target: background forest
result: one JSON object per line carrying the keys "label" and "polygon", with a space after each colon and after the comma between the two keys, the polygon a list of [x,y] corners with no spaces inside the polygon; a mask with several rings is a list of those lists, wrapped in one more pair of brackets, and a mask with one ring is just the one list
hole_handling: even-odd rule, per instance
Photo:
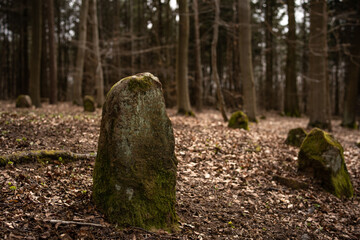
{"label": "background forest", "polygon": [[[65,0],[0,0],[0,239],[303,239],[360,239],[360,136],[359,132],[360,96],[360,1],[354,0]],[[141,210],[122,211],[122,206],[140,206]],[[31,97],[32,105],[18,106],[19,98],[28,101]],[[129,216],[130,222],[112,221],[119,216]],[[142,72],[149,72],[158,77],[162,84],[162,91],[156,78]],[[111,88],[118,80],[136,74]],[[123,177],[128,183],[116,183]],[[90,111],[86,107],[88,101],[92,102]],[[148,203],[157,207],[143,208]],[[106,193],[114,193],[125,201]],[[107,213],[116,213],[114,219]]]}
{"label": "background forest", "polygon": [[[343,124],[352,127],[356,125],[356,111],[359,107],[359,26],[360,2],[353,0],[305,1],[256,0],[248,2],[228,0],[216,1],[205,0],[179,1],[179,8],[175,0],[104,0],[100,1],[90,0],[43,0],[23,1],[5,0],[0,2],[0,99],[14,99],[21,94],[30,94],[34,105],[39,107],[42,101],[49,101],[51,105],[59,101],[71,101],[80,105],[84,95],[94,95],[99,107],[103,104],[104,96],[115,82],[128,75],[148,71],[159,77],[163,85],[164,95],[168,107],[178,106],[179,110],[191,111],[188,101],[199,110],[204,106],[224,108],[224,113],[243,108],[251,118],[255,118],[256,108],[279,111],[291,116],[298,116],[302,113],[320,112],[326,108],[326,116],[335,115],[343,117]],[[327,120],[311,117],[313,123]],[[314,24],[310,25],[312,13],[321,12],[314,15]],[[311,105],[320,105],[318,110]]]}

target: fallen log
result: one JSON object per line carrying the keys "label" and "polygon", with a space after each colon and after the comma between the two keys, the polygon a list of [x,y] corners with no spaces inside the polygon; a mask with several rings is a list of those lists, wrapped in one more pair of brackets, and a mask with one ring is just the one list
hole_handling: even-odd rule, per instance
{"label": "fallen log", "polygon": [[13,165],[20,164],[30,163],[34,162],[45,163],[49,162],[50,163],[67,163],[83,159],[94,158],[96,157],[96,153],[84,154],[75,153],[67,151],[59,150],[35,150],[33,151],[17,152],[13,154],[4,155],[0,155],[0,167],[3,167],[9,164]]}

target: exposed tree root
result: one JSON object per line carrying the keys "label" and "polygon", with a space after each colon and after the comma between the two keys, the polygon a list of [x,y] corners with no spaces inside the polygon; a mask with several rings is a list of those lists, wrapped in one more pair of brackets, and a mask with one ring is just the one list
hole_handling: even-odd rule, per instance
{"label": "exposed tree root", "polygon": [[86,154],[80,154],[67,151],[57,150],[39,150],[35,151],[18,152],[13,154],[5,155],[0,156],[0,167],[3,167],[9,164],[21,164],[34,162],[47,163],[45,162],[56,163],[66,163],[71,162],[82,159],[92,158],[96,157],[96,153]]}
{"label": "exposed tree root", "polygon": [[298,190],[299,189],[308,189],[309,187],[306,183],[300,182],[294,179],[287,178],[275,175],[274,177],[273,175],[273,180],[283,185],[292,189]]}

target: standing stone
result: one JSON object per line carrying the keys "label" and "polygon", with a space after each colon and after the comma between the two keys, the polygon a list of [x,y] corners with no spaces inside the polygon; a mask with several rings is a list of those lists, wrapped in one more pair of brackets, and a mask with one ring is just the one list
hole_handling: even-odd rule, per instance
{"label": "standing stone", "polygon": [[161,229],[172,231],[177,228],[177,216],[175,210],[175,204],[176,200],[175,191],[177,164],[177,160],[174,153],[174,137],[171,123],[167,115],[161,85],[158,78],[149,73],[141,73],[121,80],[114,85],[107,95],[103,109],[98,149],[93,178],[93,198],[96,205],[107,217],[110,221],[122,226],[136,226],[150,230]]}
{"label": "standing stone", "polygon": [[344,160],[343,149],[340,143],[335,140],[331,135],[318,128],[314,128],[307,136],[302,143],[298,157],[298,169],[301,171],[309,170],[314,173],[314,177],[320,180],[323,187],[328,191],[338,197],[346,197],[351,198],[353,195],[353,187]]}
{"label": "standing stone", "polygon": [[94,97],[87,95],[86,95],[83,100],[83,105],[85,113],[86,112],[94,112],[95,110],[95,102]]}
{"label": "standing stone", "polygon": [[16,100],[16,108],[30,108],[32,105],[32,101],[29,95],[19,95]]}

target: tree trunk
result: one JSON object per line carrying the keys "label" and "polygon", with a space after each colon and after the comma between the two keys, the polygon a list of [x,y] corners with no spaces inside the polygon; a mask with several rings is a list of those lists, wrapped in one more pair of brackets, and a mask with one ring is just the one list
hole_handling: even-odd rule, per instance
{"label": "tree trunk", "polygon": [[181,114],[192,116],[193,114],[190,103],[188,85],[188,54],[189,32],[189,17],[188,4],[187,0],[178,0],[179,8],[179,13],[180,17],[179,22],[179,36],[177,50],[177,62],[176,75],[177,91],[177,95],[178,113]]}
{"label": "tree trunk", "polygon": [[40,90],[41,55],[42,37],[41,31],[42,29],[42,0],[32,0],[32,8],[33,12],[32,16],[32,34],[31,61],[30,74],[29,91],[32,102],[36,107],[41,107]]}
{"label": "tree trunk", "polygon": [[221,113],[224,121],[227,122],[228,120],[226,113],[224,100],[221,88],[217,67],[217,50],[218,36],[218,32],[220,17],[220,0],[214,0],[215,8],[215,16],[213,28],[213,38],[211,48],[211,55],[212,73],[212,77],[215,82],[217,89],[217,93],[218,101]]}
{"label": "tree trunk", "polygon": [[266,46],[265,56],[266,60],[266,69],[265,92],[265,100],[266,98],[265,106],[266,110],[269,110],[274,109],[273,87],[273,50],[274,52],[273,43],[273,38],[272,34],[273,26],[273,16],[274,0],[268,0],[267,2],[266,0],[265,17],[265,30],[266,34],[265,38]]}
{"label": "tree trunk", "polygon": [[81,105],[82,103],[82,88],[83,72],[85,53],[86,43],[87,21],[88,10],[89,4],[89,0],[82,0],[82,2],[80,12],[79,34],[79,40],[78,45],[76,62],[75,71],[76,71],[74,79],[73,96],[73,103],[77,105]]}
{"label": "tree trunk", "polygon": [[243,83],[244,109],[250,121],[257,121],[256,116],[256,101],[255,86],[253,74],[252,57],[251,36],[250,13],[250,0],[238,0],[239,8],[239,31],[240,47],[239,45],[240,53],[240,67],[242,75]]}
{"label": "tree trunk", "polygon": [[326,0],[310,0],[310,24],[309,47],[309,80],[310,84],[309,95],[309,103],[311,103],[309,111],[310,120],[308,125],[311,127],[319,127],[319,128],[331,130],[331,120],[329,112],[327,86],[327,15]]}
{"label": "tree trunk", "polygon": [[303,107],[302,109],[303,113],[307,114],[308,105],[307,107],[308,101],[307,102],[308,95],[308,82],[307,78],[308,72],[308,56],[307,33],[306,28],[307,19],[306,21],[307,15],[307,3],[305,3],[305,0],[303,0],[303,12],[304,12],[303,16],[302,31],[303,34],[302,38],[303,42],[302,55],[302,103]]}
{"label": "tree trunk", "polygon": [[201,111],[203,106],[203,76],[202,70],[201,55],[201,49],[200,34],[199,17],[198,4],[198,0],[193,0],[194,20],[195,40],[195,50],[196,70],[196,90],[197,88],[196,97],[196,107],[198,111]]}
{"label": "tree trunk", "polygon": [[54,26],[54,4],[53,0],[47,0],[47,5],[48,9],[47,14],[48,27],[49,47],[49,52],[50,84],[50,104],[56,104],[57,102],[57,96],[58,92],[57,85],[57,74],[56,53],[56,49],[55,38],[54,33],[55,35]]}
{"label": "tree trunk", "polygon": [[347,56],[346,78],[344,108],[343,116],[341,125],[350,128],[357,128],[356,118],[357,110],[358,85],[360,80],[360,49],[359,45],[360,37],[360,27],[356,26],[353,32],[350,48],[348,52],[351,56]]}
{"label": "tree trunk", "polygon": [[96,68],[95,79],[96,92],[96,96],[95,100],[98,107],[102,106],[104,102],[104,87],[103,72],[102,68],[100,51],[99,42],[98,21],[97,17],[96,0],[90,0],[90,8],[92,8],[91,12],[93,16],[90,16],[92,25],[92,34],[93,48],[95,55],[96,65],[95,63]]}
{"label": "tree trunk", "polygon": [[293,117],[300,117],[300,111],[297,90],[296,62],[296,28],[294,8],[295,6],[294,0],[287,0],[288,12],[289,25],[288,23],[289,31],[288,29],[287,49],[286,72],[285,88],[284,109],[285,115]]}

